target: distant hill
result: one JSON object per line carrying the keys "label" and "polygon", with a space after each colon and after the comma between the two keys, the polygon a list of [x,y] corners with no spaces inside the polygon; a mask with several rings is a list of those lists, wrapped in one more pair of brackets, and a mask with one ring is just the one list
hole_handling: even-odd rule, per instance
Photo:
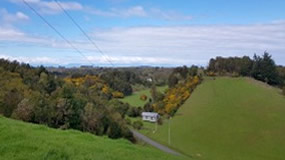
{"label": "distant hill", "polygon": [[5,118],[0,115],[0,159],[3,160],[76,160],[184,160],[180,157],[178,157],[167,154],[155,149],[132,144],[128,141],[123,139],[117,140],[112,140],[106,137],[100,137],[78,131],[70,130],[65,131],[53,129],[40,125],[31,124]]}
{"label": "distant hill", "polygon": [[[208,78],[200,85],[197,87],[192,95],[178,111],[170,123],[171,129],[171,147],[192,156],[196,159],[207,160],[278,160],[285,159],[285,97],[281,95],[281,91],[264,83],[248,78],[233,78],[219,77],[214,79]],[[168,124],[166,120],[163,126],[159,126],[156,133],[152,132],[153,125],[149,124],[144,127],[148,128],[140,131],[163,144],[168,144]]]}

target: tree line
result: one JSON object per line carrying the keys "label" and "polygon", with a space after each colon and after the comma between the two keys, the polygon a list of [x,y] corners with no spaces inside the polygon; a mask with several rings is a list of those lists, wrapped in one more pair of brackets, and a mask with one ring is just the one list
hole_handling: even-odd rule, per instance
{"label": "tree line", "polygon": [[192,66],[188,68],[187,66],[182,66],[184,67],[178,67],[174,68],[170,75],[168,79],[168,84],[169,88],[163,93],[157,90],[155,85],[152,86],[150,91],[151,93],[151,97],[150,102],[146,103],[143,108],[144,111],[150,112],[154,111],[159,113],[161,115],[170,116],[174,116],[174,115],[182,104],[188,99],[196,87],[197,85],[201,83],[203,79],[202,74],[198,73],[199,68],[196,66]]}
{"label": "tree line", "polygon": [[279,66],[277,66],[271,55],[269,53],[265,52],[262,56],[259,56],[255,54],[251,60],[251,58],[247,56],[239,57],[228,57],[230,58],[217,57],[214,59],[210,59],[209,64],[207,71],[208,75],[221,75],[242,76],[248,76],[252,77],[257,80],[265,82],[271,85],[280,86],[280,87],[284,86],[285,82],[285,67]]}
{"label": "tree line", "polygon": [[128,128],[124,118],[129,106],[113,98],[113,94],[114,90],[103,79],[98,76],[85,76],[78,78],[70,78],[64,79],[50,73],[43,67],[32,67],[27,64],[19,63],[15,61],[11,62],[0,58],[0,114],[9,117],[33,123],[46,125],[53,128],[70,129],[75,129],[92,133],[98,135],[106,135],[111,138],[125,138],[134,141],[134,137]]}

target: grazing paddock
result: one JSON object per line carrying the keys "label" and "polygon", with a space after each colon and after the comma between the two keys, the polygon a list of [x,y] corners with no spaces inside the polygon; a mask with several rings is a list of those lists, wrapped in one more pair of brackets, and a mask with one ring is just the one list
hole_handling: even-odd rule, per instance
{"label": "grazing paddock", "polygon": [[185,160],[185,157],[180,157],[171,155],[151,147],[145,147],[133,144],[125,139],[113,140],[106,137],[99,137],[91,134],[73,130],[67,130],[65,131],[57,129],[52,129],[45,126],[26,123],[6,118],[0,116],[0,159],[3,160],[72,160],[147,160]]}
{"label": "grazing paddock", "polygon": [[[285,159],[285,97],[280,94],[280,89],[264,86],[267,85],[259,82],[254,83],[252,79],[244,78],[235,78],[219,77],[214,80],[208,77],[201,85],[199,85],[193,94],[178,111],[178,113],[172,119],[170,124],[171,132],[170,147],[175,148],[184,153],[193,156],[195,159],[208,160],[278,160]],[[158,130],[154,133],[154,125],[150,123],[144,125],[145,129],[139,131],[151,138],[156,140],[163,144],[168,144],[168,124],[166,119],[164,124],[158,127]]]}
{"label": "grazing paddock", "polygon": [[[132,95],[124,97],[123,99],[119,99],[123,102],[128,103],[132,106],[137,107],[143,107],[148,101],[150,97],[151,99],[150,89],[143,89],[145,90],[138,91],[133,93]],[[165,86],[159,86],[158,88],[157,86],[157,90],[161,92],[163,92],[169,87]],[[142,95],[146,95],[148,97],[146,101],[141,100],[140,97]]]}

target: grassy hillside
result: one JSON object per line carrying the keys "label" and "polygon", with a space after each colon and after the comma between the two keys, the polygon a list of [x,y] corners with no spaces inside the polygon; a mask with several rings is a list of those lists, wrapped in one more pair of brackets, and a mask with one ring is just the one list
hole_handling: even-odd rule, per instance
{"label": "grassy hillside", "polygon": [[53,129],[44,126],[31,124],[0,117],[0,159],[3,160],[182,160],[182,158],[170,155],[149,147],[144,147],[132,144],[125,140],[113,140],[103,137],[99,137],[86,133],[71,130],[65,131]]}
{"label": "grassy hillside", "polygon": [[[128,103],[132,106],[137,107],[143,107],[145,103],[149,102],[147,101],[149,100],[144,101],[140,100],[140,96],[144,94],[145,95],[149,98],[151,97],[150,90],[151,89],[147,89],[139,91],[133,93],[133,94],[122,99],[119,99],[123,102]],[[157,90],[161,92],[164,92],[167,88],[167,86],[159,86],[161,87],[157,87]]]}
{"label": "grassy hillside", "polygon": [[[179,110],[175,117],[171,120],[171,147],[175,148],[197,159],[206,160],[278,160],[285,159],[285,97],[280,94],[280,91],[264,84],[248,78],[218,78],[215,80],[207,79],[195,90],[193,94]],[[154,128],[153,124],[147,124],[145,129],[141,131],[150,137],[159,141],[164,144],[168,144],[168,124],[166,121],[164,125],[159,127],[155,134],[150,131]]]}

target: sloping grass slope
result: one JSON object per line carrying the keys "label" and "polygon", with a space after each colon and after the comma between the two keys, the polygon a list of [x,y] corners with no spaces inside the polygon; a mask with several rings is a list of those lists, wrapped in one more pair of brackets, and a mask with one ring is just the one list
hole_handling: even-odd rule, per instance
{"label": "sloping grass slope", "polygon": [[5,118],[0,116],[0,159],[3,160],[182,160],[182,158],[170,155],[149,147],[144,147],[132,144],[125,140],[112,140],[105,137],[99,137],[90,134],[72,130],[63,131],[49,128],[44,126],[26,123]]}
{"label": "sloping grass slope", "polygon": [[[215,78],[217,80],[207,79],[195,90],[193,94],[179,110],[175,117],[171,121],[171,147],[175,148],[198,159],[205,160],[280,160],[285,159],[285,97],[280,94],[280,90],[271,87],[264,84],[248,78]],[[159,126],[157,133],[153,133],[147,129],[140,131],[154,139],[162,143],[168,144],[168,124],[166,120],[163,126]],[[154,127],[152,125],[148,125],[149,129]]]}
{"label": "sloping grass slope", "polygon": [[[128,103],[132,106],[137,107],[142,107],[148,102],[151,97],[150,89],[143,89],[145,90],[138,91],[133,93],[132,95],[124,97],[123,99],[119,99],[123,102]],[[158,89],[157,90],[163,93],[167,88],[167,86],[160,86],[156,88]],[[142,101],[140,98],[141,95],[145,95],[149,98],[145,101]]]}

